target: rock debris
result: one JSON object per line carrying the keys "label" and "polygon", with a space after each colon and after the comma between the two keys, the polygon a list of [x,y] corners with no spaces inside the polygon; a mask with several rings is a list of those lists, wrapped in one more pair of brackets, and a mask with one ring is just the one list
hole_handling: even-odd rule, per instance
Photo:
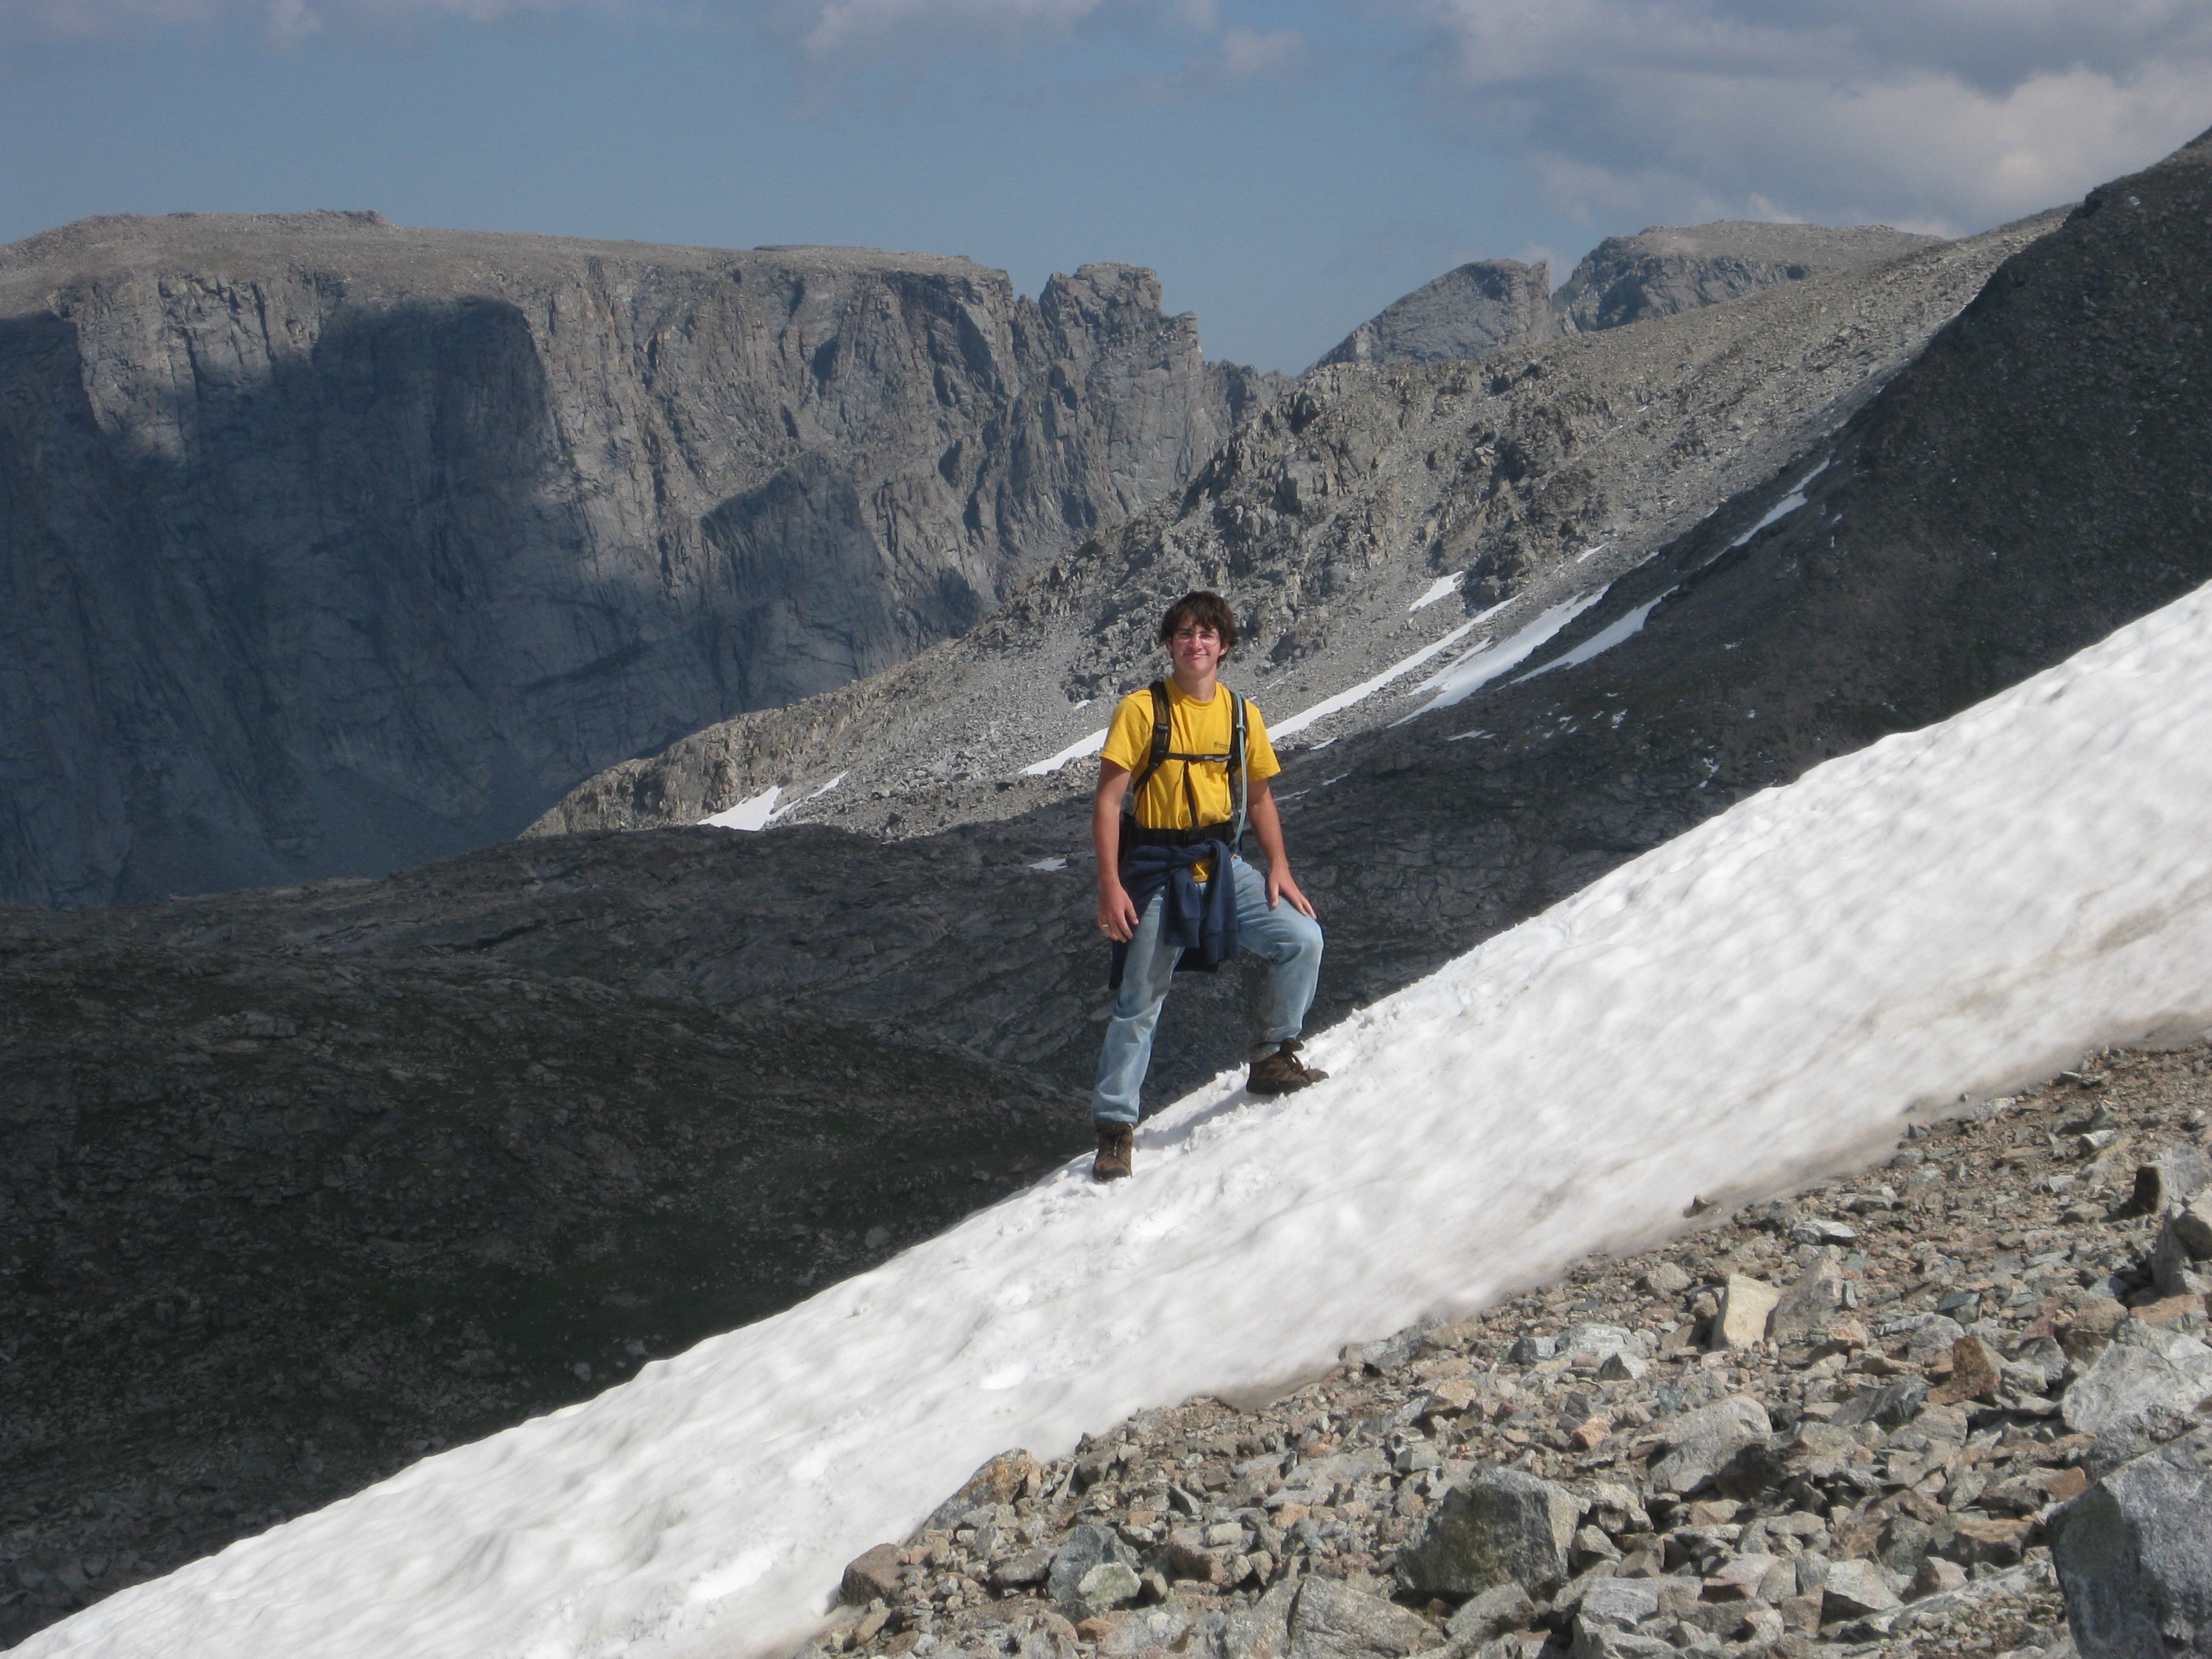
{"label": "rock debris", "polygon": [[[2075,1652],[2066,1596],[2104,1632],[2201,1589],[2212,1440],[2212,1364],[2203,1295],[2160,1283],[2160,1250],[2191,1252],[2212,1105],[2212,1047],[2168,1054],[2103,1051],[2050,1084],[1915,1127],[1885,1165],[1723,1215],[1644,1255],[1595,1259],[1499,1308],[1346,1348],[1337,1368],[1254,1410],[1203,1397],[1138,1413],[1047,1462],[1015,1449],[992,1460],[907,1539],[872,1548],[846,1572],[836,1619],[803,1653],[1042,1659],[1371,1659],[1424,1654],[1439,1659],[1653,1659],[1673,1653],[1888,1658],[1932,1652],[2051,1659]],[[2118,1592],[2104,1567],[2118,1553],[2130,1563]]]}

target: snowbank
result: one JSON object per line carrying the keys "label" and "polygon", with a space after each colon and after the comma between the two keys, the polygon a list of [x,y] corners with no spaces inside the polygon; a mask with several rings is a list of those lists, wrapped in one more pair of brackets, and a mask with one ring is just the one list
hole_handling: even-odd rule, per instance
{"label": "snowbank", "polygon": [[1891,739],[1749,800],[1316,1040],[1312,1056],[1334,1080],[1282,1102],[1248,1101],[1225,1079],[1177,1104],[1140,1133],[1136,1181],[1095,1189],[1073,1168],[780,1316],[702,1345],[591,1402],[429,1460],[368,1492],[102,1603],[32,1638],[18,1653],[251,1659],[520,1659],[775,1653],[805,1636],[849,1556],[903,1532],[988,1455],[1015,1444],[1050,1454],[1144,1403],[1253,1389],[1323,1367],[1340,1342],[1487,1302],[1590,1250],[1662,1236],[1693,1195],[1746,1194],[1874,1151],[1914,1108],[2005,1086],[2101,1040],[2197,1032],[2212,1021],[2212,599],[2200,592],[1940,728]]}

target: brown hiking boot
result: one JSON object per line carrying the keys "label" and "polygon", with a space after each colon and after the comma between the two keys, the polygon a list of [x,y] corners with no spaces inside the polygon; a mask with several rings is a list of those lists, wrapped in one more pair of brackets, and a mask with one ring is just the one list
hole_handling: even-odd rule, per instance
{"label": "brown hiking boot", "polygon": [[1247,1087],[1251,1094],[1274,1095],[1292,1091],[1324,1079],[1327,1073],[1301,1065],[1294,1056],[1303,1045],[1296,1038],[1284,1041],[1274,1053],[1251,1062]]}
{"label": "brown hiking boot", "polygon": [[1093,1167],[1094,1178],[1103,1182],[1130,1177],[1133,1171],[1133,1126],[1115,1121],[1102,1121],[1097,1124],[1098,1146]]}

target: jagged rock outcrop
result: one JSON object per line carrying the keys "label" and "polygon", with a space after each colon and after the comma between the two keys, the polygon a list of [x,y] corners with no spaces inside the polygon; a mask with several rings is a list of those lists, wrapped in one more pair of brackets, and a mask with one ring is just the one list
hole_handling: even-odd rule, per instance
{"label": "jagged rock outcrop", "polygon": [[1548,263],[1540,261],[1533,266],[1512,259],[1489,259],[1463,264],[1395,301],[1320,359],[1317,366],[1340,363],[1437,362],[1478,358],[1518,346],[1537,343],[1553,336]]}
{"label": "jagged rock outcrop", "polygon": [[720,251],[400,228],[370,213],[88,220],[0,250],[0,899],[67,905],[393,867],[511,834],[592,770],[741,708],[777,705],[882,668],[975,623],[1023,579],[1182,481],[1271,383],[1201,357],[1194,319],[1163,317],[1150,271],[1090,265],[1027,300],[1000,273],[962,258],[818,248]]}
{"label": "jagged rock outcrop", "polygon": [[1552,300],[1555,331],[1571,333],[1611,328],[1731,300],[1781,283],[1891,260],[1941,240],[1878,226],[1846,228],[1724,221],[1692,227],[1651,227],[1632,237],[1608,237],[1583,259]]}

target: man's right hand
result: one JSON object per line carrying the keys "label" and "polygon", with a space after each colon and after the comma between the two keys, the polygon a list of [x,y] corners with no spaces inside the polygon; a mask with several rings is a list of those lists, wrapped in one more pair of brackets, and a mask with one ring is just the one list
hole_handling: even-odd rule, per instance
{"label": "man's right hand", "polygon": [[1124,888],[1116,881],[1109,886],[1101,886],[1097,906],[1097,922],[1103,934],[1115,943],[1126,943],[1132,939],[1139,920],[1133,902]]}

